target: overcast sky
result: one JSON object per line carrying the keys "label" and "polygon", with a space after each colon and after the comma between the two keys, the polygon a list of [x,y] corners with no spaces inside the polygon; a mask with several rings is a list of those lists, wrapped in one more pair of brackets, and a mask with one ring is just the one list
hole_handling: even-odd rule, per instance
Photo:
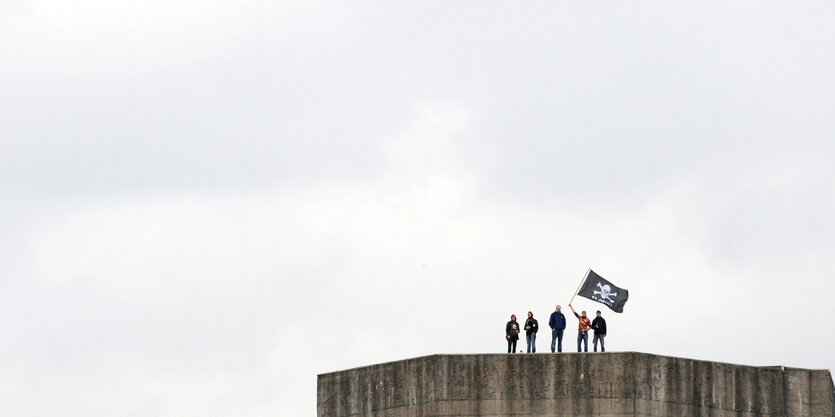
{"label": "overcast sky", "polygon": [[[0,414],[22,416],[314,416],[317,373],[436,353],[504,352],[504,322],[531,309],[543,325],[556,304],[566,305],[588,267],[631,292],[623,315],[581,298],[573,303],[580,309],[606,311],[609,351],[636,351],[754,365],[835,368],[835,255],[835,4],[831,1],[588,2],[420,1],[416,2],[5,0],[0,9]],[[576,321],[571,317],[565,350],[574,348]],[[549,335],[541,335],[537,349],[548,351]]]}

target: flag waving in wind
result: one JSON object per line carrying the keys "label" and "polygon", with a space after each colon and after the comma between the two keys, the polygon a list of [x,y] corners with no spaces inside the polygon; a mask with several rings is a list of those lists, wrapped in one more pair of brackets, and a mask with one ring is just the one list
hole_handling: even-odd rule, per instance
{"label": "flag waving in wind", "polygon": [[603,304],[607,306],[616,313],[622,313],[624,305],[628,299],[628,290],[616,286],[600,276],[590,269],[585,280],[577,294],[581,296]]}

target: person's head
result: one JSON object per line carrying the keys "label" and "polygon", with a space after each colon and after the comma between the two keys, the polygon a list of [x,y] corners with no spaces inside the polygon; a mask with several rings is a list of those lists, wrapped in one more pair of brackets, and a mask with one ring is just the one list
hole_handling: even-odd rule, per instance
{"label": "person's head", "polygon": [[597,312],[596,310],[596,315],[597,317],[601,317],[601,312],[599,309]]}
{"label": "person's head", "polygon": [[582,317],[586,317],[587,315],[586,311],[582,311],[581,314]]}
{"label": "person's head", "polygon": [[530,311],[526,314],[528,314],[528,318],[532,318],[533,317],[533,313]]}
{"label": "person's head", "polygon": [[556,307],[556,312],[561,312],[561,307],[562,306],[558,305]]}
{"label": "person's head", "polygon": [[511,317],[511,321],[516,321],[516,317],[515,314],[512,314]]}

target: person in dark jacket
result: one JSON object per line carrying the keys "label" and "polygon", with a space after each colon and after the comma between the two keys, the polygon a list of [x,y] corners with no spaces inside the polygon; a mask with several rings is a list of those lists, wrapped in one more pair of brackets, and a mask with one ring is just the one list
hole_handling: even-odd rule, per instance
{"label": "person in dark jacket", "polygon": [[519,338],[518,334],[520,330],[520,328],[515,315],[511,315],[511,321],[507,322],[506,329],[506,337],[508,344],[508,353],[515,353],[516,349],[517,342]]}
{"label": "person in dark jacket", "polygon": [[533,313],[529,311],[528,313],[528,317],[525,324],[526,335],[527,349],[527,353],[535,353],[536,351],[535,345],[536,335],[538,331],[538,321],[533,317]]}
{"label": "person in dark jacket", "polygon": [[549,325],[552,330],[552,335],[551,350],[553,354],[556,348],[557,352],[562,352],[562,343],[563,333],[566,327],[566,321],[565,317],[561,312],[561,306],[557,304],[555,312],[552,313],[549,320]]}
{"label": "person in dark jacket", "polygon": [[607,332],[606,323],[605,319],[603,319],[599,310],[596,313],[596,318],[592,322],[592,326],[591,326],[594,330],[593,344],[594,346],[594,352],[597,352],[597,347],[598,339],[600,342],[601,352],[605,352],[604,341]]}

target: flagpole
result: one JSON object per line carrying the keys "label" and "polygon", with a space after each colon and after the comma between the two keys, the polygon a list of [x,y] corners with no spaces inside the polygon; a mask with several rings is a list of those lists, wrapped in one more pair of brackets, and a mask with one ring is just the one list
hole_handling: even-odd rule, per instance
{"label": "flagpole", "polygon": [[569,306],[572,304],[573,300],[576,296],[577,292],[578,294],[579,289],[588,277],[590,271],[590,267],[589,266],[586,273],[575,291],[574,295],[572,297],[570,303],[569,301]]}

